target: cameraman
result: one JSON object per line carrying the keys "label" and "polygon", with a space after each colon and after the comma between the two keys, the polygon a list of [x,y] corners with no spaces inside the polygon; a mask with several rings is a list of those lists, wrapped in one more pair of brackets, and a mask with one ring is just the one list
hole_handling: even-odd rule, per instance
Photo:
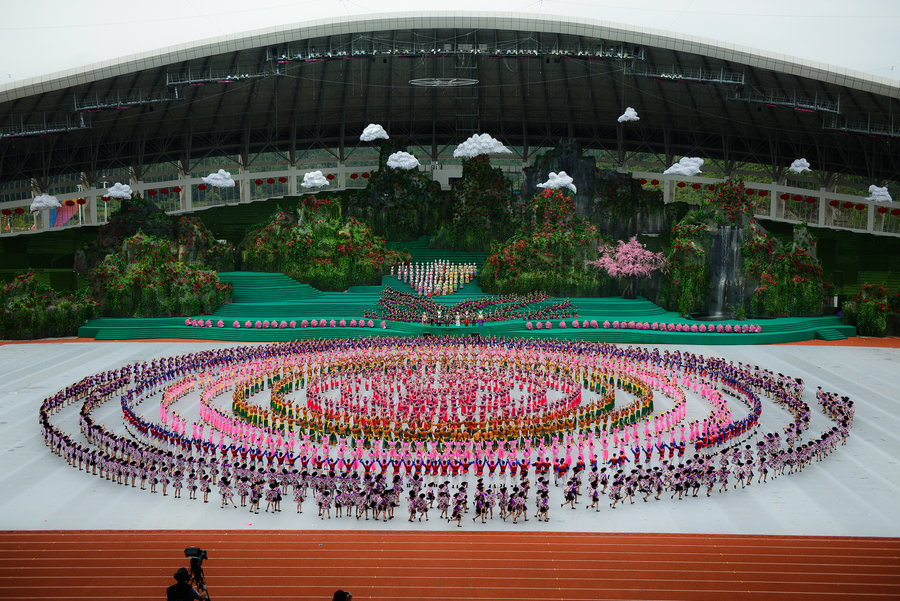
{"label": "cameraman", "polygon": [[190,573],[186,568],[182,567],[173,575],[177,583],[167,588],[167,601],[179,601],[208,600],[209,596],[205,587],[201,587],[202,592],[198,592],[190,583],[191,577]]}

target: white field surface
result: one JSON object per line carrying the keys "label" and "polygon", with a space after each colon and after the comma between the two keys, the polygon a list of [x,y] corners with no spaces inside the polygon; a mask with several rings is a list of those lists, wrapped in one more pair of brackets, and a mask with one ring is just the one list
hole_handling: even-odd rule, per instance
{"label": "white field surface", "polygon": [[[560,508],[562,489],[551,487],[550,522],[532,520],[534,493],[529,494],[529,522],[513,524],[495,517],[483,525],[464,516],[461,529],[579,532],[630,532],[898,537],[900,532],[897,510],[900,493],[900,404],[900,349],[778,345],[772,346],[686,347],[688,351],[764,366],[773,371],[805,379],[805,398],[813,413],[809,432],[815,436],[831,426],[815,399],[816,386],[852,397],[857,414],[848,444],[802,472],[705,498],[705,488],[698,498],[642,502],[640,498],[611,510],[604,496],[600,512],[585,509],[584,495],[576,510]],[[258,515],[241,508],[220,509],[215,486],[208,502],[175,498],[116,484],[71,468],[44,445],[38,425],[38,412],[42,399],[87,375],[133,362],[227,345],[204,343],[89,342],[0,345],[0,368],[3,374],[0,392],[0,439],[3,443],[0,465],[0,530],[91,529],[138,530],[165,529],[208,529],[461,530],[431,510],[429,522],[408,523],[405,499],[389,523],[348,518],[319,520],[310,494],[299,516],[288,494],[280,514],[264,513],[265,500]],[[780,430],[790,418],[787,413],[764,398],[760,432]],[[122,432],[118,402],[110,401],[95,412],[97,421]],[[79,403],[53,416],[53,422],[80,438],[76,422]],[[178,411],[189,420],[197,417],[197,393],[178,401]],[[688,418],[698,417],[709,409],[695,397],[690,395]],[[157,410],[157,396],[140,406],[148,416]],[[667,408],[666,401],[657,397],[656,410]],[[735,406],[735,418],[742,417],[747,410]],[[470,491],[474,489],[474,475],[470,473]],[[229,394],[218,399],[230,403]]]}

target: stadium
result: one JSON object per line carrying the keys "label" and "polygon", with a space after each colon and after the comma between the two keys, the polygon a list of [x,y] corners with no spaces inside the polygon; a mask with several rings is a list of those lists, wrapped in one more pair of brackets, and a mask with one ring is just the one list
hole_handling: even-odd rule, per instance
{"label": "stadium", "polygon": [[[0,234],[4,339],[79,338],[0,346],[8,382],[2,432],[14,445],[5,462],[4,540],[11,593],[18,598],[61,598],[88,591],[110,566],[125,576],[128,596],[150,596],[168,579],[184,546],[207,547],[210,594],[242,599],[261,590],[289,598],[322,598],[341,588],[360,598],[522,598],[673,599],[896,595],[898,531],[892,513],[899,445],[893,397],[898,331],[900,213],[890,195],[898,190],[900,87],[895,80],[681,34],[588,20],[505,13],[407,13],[326,19],[181,45],[0,87]],[[446,484],[448,522],[415,499]],[[610,499],[590,497],[601,477],[593,467],[610,466]]]}

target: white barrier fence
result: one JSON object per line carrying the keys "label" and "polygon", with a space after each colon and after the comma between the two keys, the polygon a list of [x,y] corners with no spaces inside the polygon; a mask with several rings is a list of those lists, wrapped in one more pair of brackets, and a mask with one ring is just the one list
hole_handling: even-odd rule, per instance
{"label": "white barrier fence", "polygon": [[[316,191],[335,191],[364,188],[379,165],[374,164],[349,166],[340,164],[333,168],[305,169],[294,167],[275,170],[232,174],[235,188],[214,188],[203,183],[201,177],[187,177],[151,182],[128,182],[134,192],[151,199],[169,214],[189,213],[209,208],[314,192],[300,187],[305,172],[321,170],[331,184]],[[807,223],[812,226],[900,237],[900,203],[876,203],[859,196],[784,186],[773,183],[745,183],[756,217],[791,223]],[[60,209],[29,212],[31,198],[0,203],[0,236],[23,235],[74,227],[102,225],[119,206],[117,199],[105,200],[105,188],[91,188],[80,191],[55,195],[62,205]],[[644,188],[661,190],[665,203],[680,201],[698,204],[720,179],[703,177],[672,177],[653,172],[633,172],[631,176],[641,181]],[[452,179],[462,177],[462,165],[425,164],[420,169],[448,190]],[[502,167],[517,183],[522,181],[522,169],[514,167]]]}

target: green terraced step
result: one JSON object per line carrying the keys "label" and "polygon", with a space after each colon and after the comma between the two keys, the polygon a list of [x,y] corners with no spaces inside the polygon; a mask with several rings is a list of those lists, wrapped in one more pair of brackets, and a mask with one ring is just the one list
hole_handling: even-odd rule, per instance
{"label": "green terraced step", "polygon": [[824,328],[816,331],[816,338],[828,341],[832,341],[848,339],[846,335],[841,331],[835,328]]}

